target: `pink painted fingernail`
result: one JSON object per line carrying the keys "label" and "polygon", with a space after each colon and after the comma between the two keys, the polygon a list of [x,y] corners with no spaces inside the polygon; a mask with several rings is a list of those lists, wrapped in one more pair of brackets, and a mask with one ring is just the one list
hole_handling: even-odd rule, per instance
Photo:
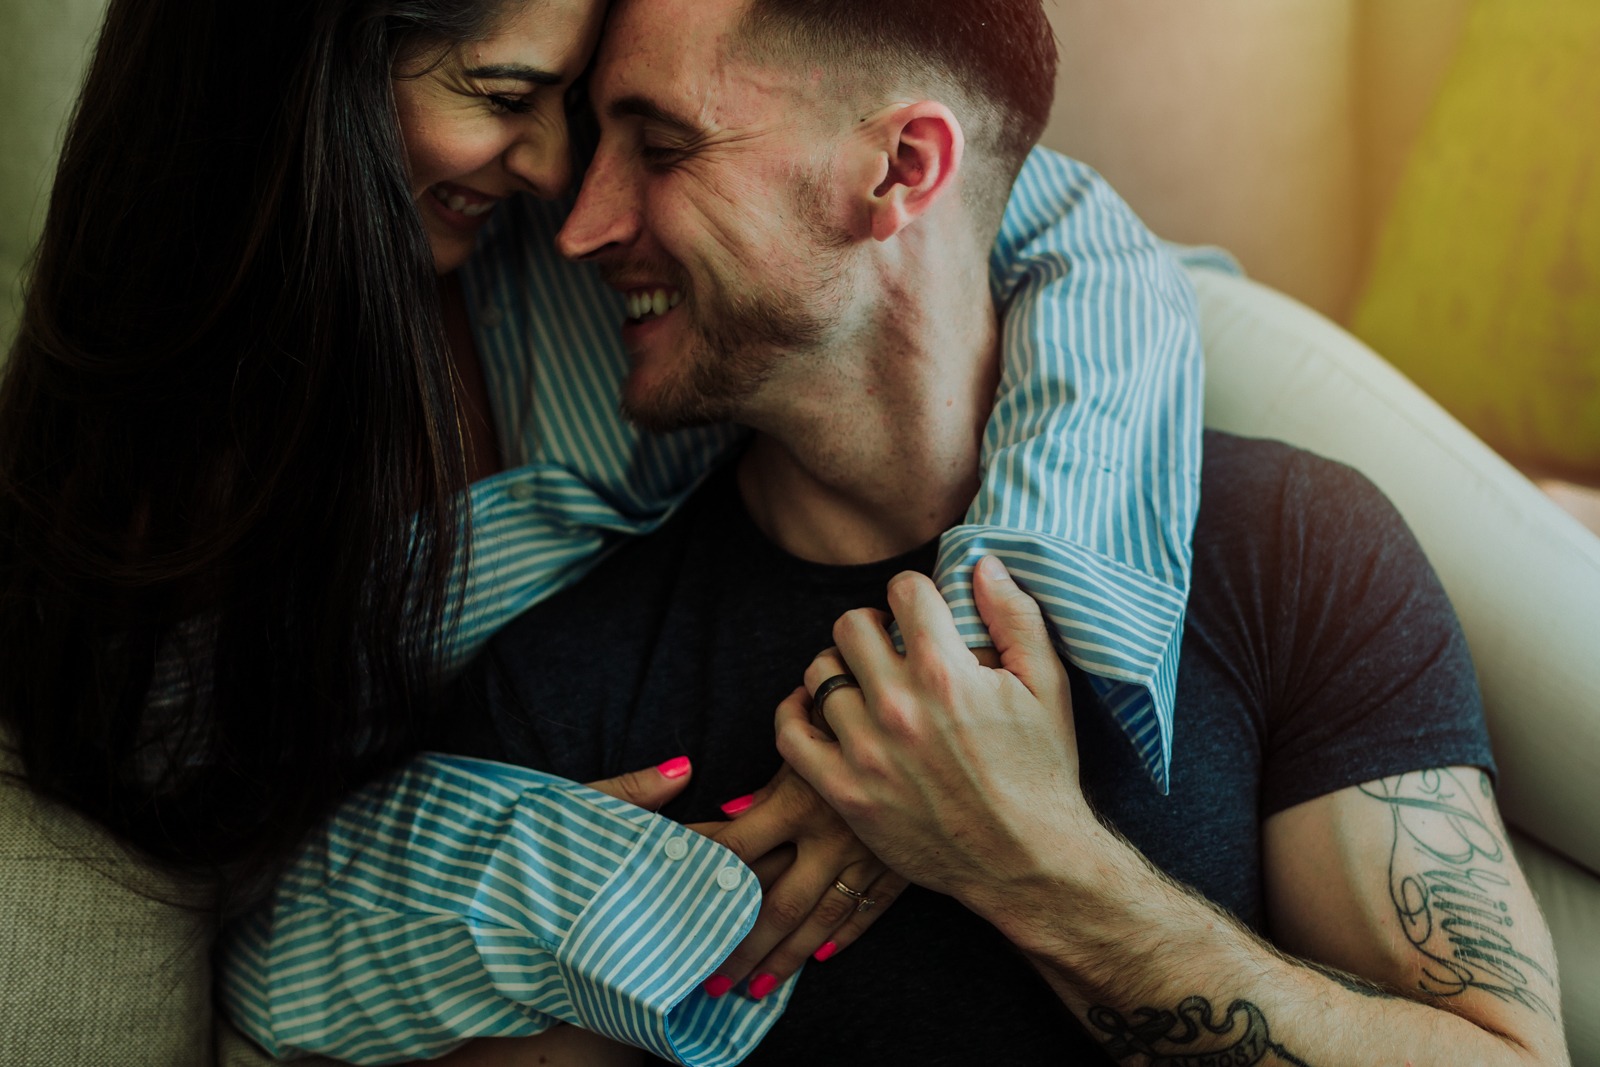
{"label": "pink painted fingernail", "polygon": [[719,998],[727,993],[734,984],[732,980],[722,975],[715,975],[703,983],[703,988],[706,994],[712,999]]}
{"label": "pink painted fingernail", "polygon": [[750,980],[748,987],[749,996],[754,999],[760,1000],[773,991],[779,983],[779,979],[775,975],[768,973],[760,973]]}
{"label": "pink painted fingernail", "polygon": [[813,959],[819,962],[823,962],[832,957],[838,950],[837,943],[830,941],[824,944],[813,953]]}
{"label": "pink painted fingernail", "polygon": [[657,769],[660,774],[669,779],[681,778],[691,770],[691,762],[687,756],[679,756],[660,764]]}
{"label": "pink painted fingernail", "polygon": [[720,809],[730,818],[736,817],[750,808],[754,802],[754,795],[746,795],[722,804]]}

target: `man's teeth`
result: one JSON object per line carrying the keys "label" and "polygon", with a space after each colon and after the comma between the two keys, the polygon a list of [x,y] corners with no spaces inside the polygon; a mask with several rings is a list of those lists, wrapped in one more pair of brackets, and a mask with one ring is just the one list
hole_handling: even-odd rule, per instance
{"label": "man's teeth", "polygon": [[440,188],[435,188],[432,193],[439,201],[454,210],[470,217],[479,217],[491,211],[495,205],[494,200],[481,203],[471,203],[461,195],[449,193]]}
{"label": "man's teeth", "polygon": [[651,290],[632,290],[625,295],[627,314],[630,319],[639,320],[647,317],[663,315],[669,310],[676,307],[681,303],[682,297],[680,291],[661,288]]}

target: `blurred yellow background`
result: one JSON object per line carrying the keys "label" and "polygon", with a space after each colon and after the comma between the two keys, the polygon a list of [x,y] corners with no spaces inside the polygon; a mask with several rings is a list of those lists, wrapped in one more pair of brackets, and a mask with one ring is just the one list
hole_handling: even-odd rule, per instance
{"label": "blurred yellow background", "polygon": [[1051,5],[1062,43],[1063,77],[1047,142],[1097,166],[1158,232],[1170,239],[1227,246],[1252,276],[1294,295],[1353,330],[1503,454],[1529,471],[1600,485],[1600,97],[1600,0],[1310,0],[1294,4],[1249,0],[1061,0]]}
{"label": "blurred yellow background", "polygon": [[1353,330],[1504,454],[1527,464],[1591,475],[1600,473],[1600,72],[1600,4],[1590,0],[1481,0],[1474,8],[1460,49],[1386,217],[1351,323]]}

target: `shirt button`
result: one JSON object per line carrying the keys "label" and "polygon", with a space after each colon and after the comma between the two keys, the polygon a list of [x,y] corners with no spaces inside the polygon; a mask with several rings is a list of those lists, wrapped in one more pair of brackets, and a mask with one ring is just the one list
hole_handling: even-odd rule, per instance
{"label": "shirt button", "polygon": [[519,481],[513,483],[508,490],[509,497],[515,502],[524,503],[530,501],[535,496],[536,490],[534,484],[530,481]]}
{"label": "shirt button", "polygon": [[681,837],[673,837],[666,841],[664,849],[666,855],[670,860],[677,861],[684,859],[690,850],[687,841]]}
{"label": "shirt button", "polygon": [[486,305],[480,311],[479,320],[481,327],[492,330],[497,329],[503,321],[503,317],[499,308],[494,305]]}
{"label": "shirt button", "polygon": [[739,868],[730,866],[719,870],[717,877],[717,882],[721,889],[728,891],[738,888],[743,882],[742,874]]}

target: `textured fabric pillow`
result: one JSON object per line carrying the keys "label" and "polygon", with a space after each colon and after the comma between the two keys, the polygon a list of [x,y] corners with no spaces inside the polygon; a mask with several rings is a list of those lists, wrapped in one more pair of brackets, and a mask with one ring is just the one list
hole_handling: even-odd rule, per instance
{"label": "textured fabric pillow", "polygon": [[[198,1067],[212,1063],[212,1011],[209,956],[212,926],[202,893],[155,875],[130,858],[106,834],[74,814],[36,797],[17,776],[14,755],[0,743],[0,1064],[99,1067]],[[158,900],[189,900],[189,908]]]}
{"label": "textured fabric pillow", "polygon": [[1521,464],[1600,480],[1600,121],[1600,5],[1590,0],[1478,0],[1465,29],[1462,46],[1401,183],[1352,320],[1353,330],[1501,453]]}

